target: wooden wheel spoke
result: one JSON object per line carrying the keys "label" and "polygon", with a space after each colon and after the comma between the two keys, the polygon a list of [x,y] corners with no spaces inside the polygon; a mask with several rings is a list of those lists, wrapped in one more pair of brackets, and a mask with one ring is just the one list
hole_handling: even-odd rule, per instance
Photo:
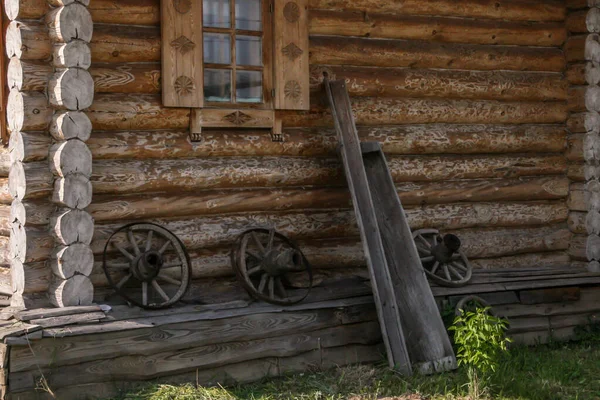
{"label": "wooden wheel spoke", "polygon": [[258,255],[252,251],[248,249],[245,250],[246,255],[251,257],[258,261],[261,261],[265,258]]}
{"label": "wooden wheel spoke", "polygon": [[426,256],[431,255],[431,253],[429,249],[424,248],[417,245],[417,250],[421,253]]}
{"label": "wooden wheel spoke", "polygon": [[164,269],[168,269],[173,268],[180,267],[183,265],[181,261],[177,260],[179,261],[175,261],[163,264],[161,268]]}
{"label": "wooden wheel spoke", "polygon": [[267,273],[264,273],[261,277],[260,283],[259,284],[258,291],[259,293],[263,293],[267,284],[269,276]]}
{"label": "wooden wheel spoke", "polygon": [[460,280],[461,280],[465,277],[459,273],[452,265],[448,265],[448,267],[449,271],[453,274]]}
{"label": "wooden wheel spoke", "polygon": [[182,284],[182,281],[176,279],[166,275],[160,274],[156,277],[168,283],[170,283],[179,286]]}
{"label": "wooden wheel spoke", "polygon": [[452,280],[450,274],[447,264],[443,264],[443,268],[444,274],[447,280],[450,281]]}
{"label": "wooden wheel spoke", "polygon": [[275,296],[274,289],[275,291],[274,282],[275,281],[274,277],[270,277],[268,283],[268,285],[269,297],[273,299],[275,298]]}
{"label": "wooden wheel spoke", "polygon": [[423,257],[421,260],[422,263],[434,261],[435,259],[435,257],[433,256],[425,256],[427,257]]}
{"label": "wooden wheel spoke", "polygon": [[135,255],[138,256],[141,254],[137,241],[134,236],[133,231],[132,229],[129,229],[127,233],[129,241],[131,244],[133,248]]}
{"label": "wooden wheel spoke", "polygon": [[145,306],[149,305],[148,304],[148,286],[147,282],[142,282],[142,304]]}
{"label": "wooden wheel spoke", "polygon": [[153,235],[154,231],[153,230],[149,230],[148,233],[148,237],[147,235],[145,250],[147,252],[151,250],[152,244]]}
{"label": "wooden wheel spoke", "polygon": [[170,299],[170,298],[164,291],[158,283],[157,280],[153,280],[152,282],[152,286],[156,291],[165,301],[169,301]]}
{"label": "wooden wheel spoke", "polygon": [[259,238],[257,234],[253,231],[251,234],[253,240],[261,253],[262,254],[264,255],[265,253],[265,249]]}
{"label": "wooden wheel spoke", "polygon": [[433,274],[437,273],[436,272],[439,267],[440,263],[437,261],[436,261],[433,266],[430,272]]}
{"label": "wooden wheel spoke", "polygon": [[131,265],[130,263],[107,263],[106,266],[107,268],[120,269],[128,269],[132,266]]}
{"label": "wooden wheel spoke", "polygon": [[421,239],[421,240],[429,249],[431,246],[431,245],[422,235],[418,235],[417,238]]}
{"label": "wooden wheel spoke", "polygon": [[287,293],[284,287],[280,277],[278,277],[275,279],[275,283],[277,291],[278,291],[281,298],[287,298]]}
{"label": "wooden wheel spoke", "polygon": [[469,271],[467,270],[469,269],[465,266],[457,262],[453,261],[450,263],[455,267],[465,272]]}
{"label": "wooden wheel spoke", "polygon": [[171,245],[171,241],[169,240],[167,240],[165,244],[160,248],[159,253],[160,254],[162,255],[170,246]]}
{"label": "wooden wheel spoke", "polygon": [[259,265],[249,269],[248,272],[248,276],[251,276],[262,271],[262,269],[261,265]]}
{"label": "wooden wheel spoke", "polygon": [[462,256],[460,254],[456,253],[452,255],[452,260],[461,260],[462,258]]}
{"label": "wooden wheel spoke", "polygon": [[116,287],[120,289],[133,275],[131,273],[121,279],[116,285]]}
{"label": "wooden wheel spoke", "polygon": [[134,260],[136,258],[124,248],[122,246],[116,245],[116,248],[126,257],[130,260]]}
{"label": "wooden wheel spoke", "polygon": [[275,236],[275,231],[276,230],[272,229],[269,231],[269,235],[267,247],[267,252],[269,252],[273,249],[273,245]]}

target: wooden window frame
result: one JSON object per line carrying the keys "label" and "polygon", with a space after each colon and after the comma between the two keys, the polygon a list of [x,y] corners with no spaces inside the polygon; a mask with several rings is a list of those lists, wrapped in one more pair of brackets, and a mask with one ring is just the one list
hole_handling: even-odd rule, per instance
{"label": "wooden window frame", "polygon": [[[235,73],[238,70],[244,70],[251,71],[262,70],[262,75],[263,101],[259,103],[243,102],[211,102],[204,100],[204,109],[252,109],[273,110],[273,72],[272,66],[273,54],[273,24],[272,15],[273,5],[272,0],[261,0],[262,16],[262,31],[252,31],[235,29],[235,0],[229,0],[230,4],[230,28],[203,27],[203,33],[224,33],[230,35],[231,39],[231,63],[227,65],[231,68],[225,68],[226,64],[213,64],[205,63],[203,57],[203,69],[227,69],[231,71],[231,96],[235,99],[236,86]],[[235,37],[238,35],[260,37],[262,41],[262,66],[238,66],[236,62],[236,46]],[[203,87],[205,83],[203,80]]]}

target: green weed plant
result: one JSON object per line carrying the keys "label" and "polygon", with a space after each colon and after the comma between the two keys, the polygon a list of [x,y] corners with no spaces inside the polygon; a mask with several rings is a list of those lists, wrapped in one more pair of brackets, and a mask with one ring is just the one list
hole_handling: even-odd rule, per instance
{"label": "green weed plant", "polygon": [[506,335],[508,324],[507,320],[493,316],[490,312],[490,307],[479,307],[472,311],[466,311],[460,310],[460,314],[455,317],[453,325],[448,329],[454,333],[454,340],[457,351],[457,360],[459,365],[464,365],[467,369],[469,393],[472,398],[479,399],[489,391],[492,374],[496,371],[502,356],[508,351],[507,346],[511,341]]}

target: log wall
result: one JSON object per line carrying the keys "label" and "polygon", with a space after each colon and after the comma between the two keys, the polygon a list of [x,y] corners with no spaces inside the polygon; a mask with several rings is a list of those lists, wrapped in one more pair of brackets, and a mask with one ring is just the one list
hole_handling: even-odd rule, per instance
{"label": "log wall", "polygon": [[[61,398],[76,398],[78,389],[106,393],[108,379],[126,388],[131,381],[155,378],[225,382],[224,377],[244,381],[317,365],[322,366],[380,359],[380,336],[370,302],[348,305],[348,297],[368,295],[367,274],[329,112],[319,85],[324,74],[347,81],[361,140],[381,142],[412,228],[436,228],[459,235],[476,270],[473,283],[463,289],[432,288],[440,303],[454,304],[464,293],[479,293],[513,320],[511,334],[521,342],[573,336],[573,326],[584,323],[597,310],[598,290],[585,286],[598,283],[598,276],[585,272],[587,230],[591,223],[587,215],[584,158],[596,150],[586,139],[586,110],[599,104],[588,87],[597,70],[586,63],[585,41],[596,20],[583,0],[461,0],[458,8],[455,0],[310,0],[311,110],[303,112],[282,112],[284,142],[273,142],[268,132],[257,130],[204,131],[202,143],[189,141],[190,110],[162,107],[160,88],[160,0],[7,0],[6,14],[12,21],[6,46],[11,57],[8,72],[12,103],[21,114],[11,118],[12,144],[0,162],[0,245],[11,232],[18,252],[0,251],[0,264],[8,265],[17,253],[20,298],[39,306],[64,270],[58,263],[56,226],[65,204],[94,231],[88,247],[96,259],[86,272],[95,290],[95,302],[117,302],[102,271],[101,254],[109,234],[129,221],[151,221],[164,225],[180,237],[191,254],[193,283],[184,301],[218,307],[222,319],[198,322],[196,308],[180,316],[136,314],[112,319],[93,328],[85,325],[43,330],[49,337],[33,344],[34,358],[29,347],[13,347],[8,386],[14,398],[27,398],[42,371]],[[229,261],[230,247],[238,234],[251,227],[273,227],[298,241],[314,267],[317,300],[339,302],[325,306],[305,304],[303,309],[251,314],[247,296],[236,282]],[[93,18],[93,37],[74,41],[70,52],[56,50],[70,41],[56,31],[56,15],[69,6],[75,15]],[[61,79],[88,82],[88,71],[94,85],[93,101],[86,108],[58,98]],[[58,201],[59,181],[95,193],[87,207]],[[140,362],[158,369],[120,367]],[[93,161],[68,156],[88,153]],[[57,364],[62,372],[46,374]],[[107,348],[116,339],[125,344]],[[555,291],[560,285],[579,287]],[[196,375],[199,364],[207,374]],[[91,41],[88,54],[82,42]],[[265,326],[274,328],[266,337]],[[237,311],[225,310],[234,303]],[[71,387],[74,377],[80,386]]]}
{"label": "log wall", "polygon": [[[354,246],[357,231],[335,147],[336,142],[329,113],[320,93],[321,74],[347,79],[361,138],[382,141],[402,200],[409,212],[413,228],[435,227],[473,236],[477,242],[499,242],[508,228],[525,243],[552,225],[562,236],[550,246],[484,248],[466,244],[476,265],[494,267],[535,266],[567,266],[571,233],[567,230],[570,152],[566,152],[566,126],[583,111],[581,70],[566,69],[565,56],[573,45],[568,28],[579,26],[562,2],[485,2],[465,0],[459,11],[448,1],[408,2],[398,9],[388,1],[378,1],[375,14],[371,3],[317,0],[310,3],[311,111],[282,113],[285,143],[274,143],[264,131],[206,132],[202,143],[191,143],[188,138],[190,110],[162,107],[160,97],[160,25],[158,0],[130,1],[94,0],[87,8],[94,22],[89,72],[95,83],[95,99],[86,112],[95,130],[86,144],[92,155],[91,182],[95,197],[87,210],[97,223],[91,247],[98,263],[101,249],[109,231],[129,221],[148,220],[163,223],[181,237],[194,257],[194,278],[231,275],[226,265],[208,268],[214,254],[222,254],[242,229],[271,224],[306,244],[317,264],[343,268],[345,261],[333,262],[338,244]],[[42,268],[52,256],[53,239],[45,234],[55,212],[48,199],[55,192],[54,179],[58,170],[47,169],[48,151],[58,139],[44,133],[56,119],[54,107],[46,98],[47,83],[62,60],[53,47],[56,36],[49,35],[45,18],[52,6],[41,0],[12,1],[8,16],[25,20],[27,29],[19,29],[19,55],[9,67],[9,81],[20,90],[27,115],[18,138],[23,147],[20,174],[27,183],[17,209],[24,220],[26,263],[33,263],[25,286],[40,293],[47,292],[52,271]],[[97,265],[91,275],[99,294],[106,283]],[[361,253],[357,252],[352,265],[363,265]]]}

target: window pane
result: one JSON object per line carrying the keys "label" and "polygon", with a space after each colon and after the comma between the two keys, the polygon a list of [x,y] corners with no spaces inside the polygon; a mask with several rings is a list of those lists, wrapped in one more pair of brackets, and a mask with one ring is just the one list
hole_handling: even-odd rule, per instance
{"label": "window pane", "polygon": [[237,71],[236,76],[236,97],[238,102],[245,103],[258,103],[262,102],[262,71]]}
{"label": "window pane", "polygon": [[262,66],[262,39],[259,37],[238,35],[236,38],[236,65],[258,66]]}
{"label": "window pane", "polygon": [[235,7],[235,28],[239,30],[243,30],[262,31],[262,15],[261,0],[236,0]]}
{"label": "window pane", "polygon": [[204,34],[204,63],[229,64],[231,63],[231,53],[230,36],[227,34],[205,33]]}
{"label": "window pane", "polygon": [[231,102],[231,70],[209,69],[205,69],[204,74],[204,92],[205,100],[209,102]]}
{"label": "window pane", "polygon": [[203,25],[207,27],[230,28],[230,4],[229,0],[203,0]]}

